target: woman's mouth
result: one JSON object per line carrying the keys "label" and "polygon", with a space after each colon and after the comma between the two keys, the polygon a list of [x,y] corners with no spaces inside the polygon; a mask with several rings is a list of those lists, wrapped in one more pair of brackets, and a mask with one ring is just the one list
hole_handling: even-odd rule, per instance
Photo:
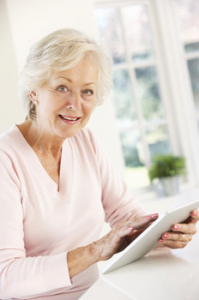
{"label": "woman's mouth", "polygon": [[66,123],[73,124],[77,123],[80,118],[81,117],[75,117],[69,116],[59,115],[62,120]]}

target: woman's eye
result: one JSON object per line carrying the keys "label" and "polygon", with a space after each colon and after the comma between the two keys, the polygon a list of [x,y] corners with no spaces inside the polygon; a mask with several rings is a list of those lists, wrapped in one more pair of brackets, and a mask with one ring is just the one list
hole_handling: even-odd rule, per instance
{"label": "woman's eye", "polygon": [[67,87],[63,86],[60,86],[56,89],[61,92],[66,92],[68,90]]}
{"label": "woman's eye", "polygon": [[88,95],[93,95],[94,93],[94,91],[89,89],[87,89],[83,91],[84,94],[90,96]]}

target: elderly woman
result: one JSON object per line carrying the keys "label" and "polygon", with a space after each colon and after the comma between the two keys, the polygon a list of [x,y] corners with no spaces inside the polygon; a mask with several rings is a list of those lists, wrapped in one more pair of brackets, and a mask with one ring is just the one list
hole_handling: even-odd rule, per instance
{"label": "elderly woman", "polygon": [[[110,75],[111,62],[108,56],[96,43],[77,31],[68,29],[56,31],[40,41],[32,47],[20,79],[21,96],[27,110],[27,116],[25,122],[14,126],[1,136],[0,149],[0,194],[0,299],[50,299],[55,300],[78,299],[92,284],[98,277],[96,263],[109,258],[115,253],[123,249],[146,227],[157,218],[157,214],[147,215],[138,202],[132,199],[127,191],[126,186],[116,173],[92,133],[85,127],[95,107],[100,104],[110,90],[111,82]],[[192,211],[188,224],[175,224],[173,231],[162,237],[159,242],[171,248],[185,247],[196,230],[196,223],[199,219],[197,211]],[[105,237],[99,238],[104,221],[110,223],[112,229]],[[182,231],[186,238],[181,241]]]}

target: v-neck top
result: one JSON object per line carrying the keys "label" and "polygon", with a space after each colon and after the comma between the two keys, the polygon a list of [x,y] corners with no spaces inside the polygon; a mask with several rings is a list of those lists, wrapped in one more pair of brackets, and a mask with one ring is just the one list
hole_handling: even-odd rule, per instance
{"label": "v-neck top", "polygon": [[70,280],[66,256],[68,251],[87,245],[98,239],[105,220],[113,226],[122,221],[145,213],[139,203],[131,197],[125,184],[110,163],[105,153],[88,128],[83,129],[73,137],[66,139],[62,148],[59,188],[45,170],[36,154],[27,142],[15,124],[11,129],[0,136],[0,189],[1,193],[0,202],[0,298],[11,299],[73,300],[78,299],[85,290],[91,286],[98,277],[98,273],[96,263]]}

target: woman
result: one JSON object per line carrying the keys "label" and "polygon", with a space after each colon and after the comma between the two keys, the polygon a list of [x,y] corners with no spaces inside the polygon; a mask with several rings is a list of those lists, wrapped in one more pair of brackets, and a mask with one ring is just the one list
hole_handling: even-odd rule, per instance
{"label": "woman", "polygon": [[[38,42],[32,47],[20,79],[20,90],[27,112],[27,118],[23,123],[14,126],[1,136],[0,157],[1,174],[0,183],[1,189],[0,208],[0,299],[50,299],[55,300],[78,299],[98,277],[96,262],[108,259],[115,253],[123,249],[146,227],[157,218],[157,214],[145,216],[145,212],[139,204],[129,196],[124,184],[113,169],[103,151],[90,131],[85,127],[95,106],[101,104],[111,87],[110,71],[111,63],[109,57],[96,43],[77,31],[70,29],[56,31]],[[175,224],[174,231],[162,236],[159,243],[172,248],[184,247],[196,231],[195,225],[199,218],[197,211],[193,211],[188,224]],[[105,237],[98,239],[105,219],[113,228]]]}

